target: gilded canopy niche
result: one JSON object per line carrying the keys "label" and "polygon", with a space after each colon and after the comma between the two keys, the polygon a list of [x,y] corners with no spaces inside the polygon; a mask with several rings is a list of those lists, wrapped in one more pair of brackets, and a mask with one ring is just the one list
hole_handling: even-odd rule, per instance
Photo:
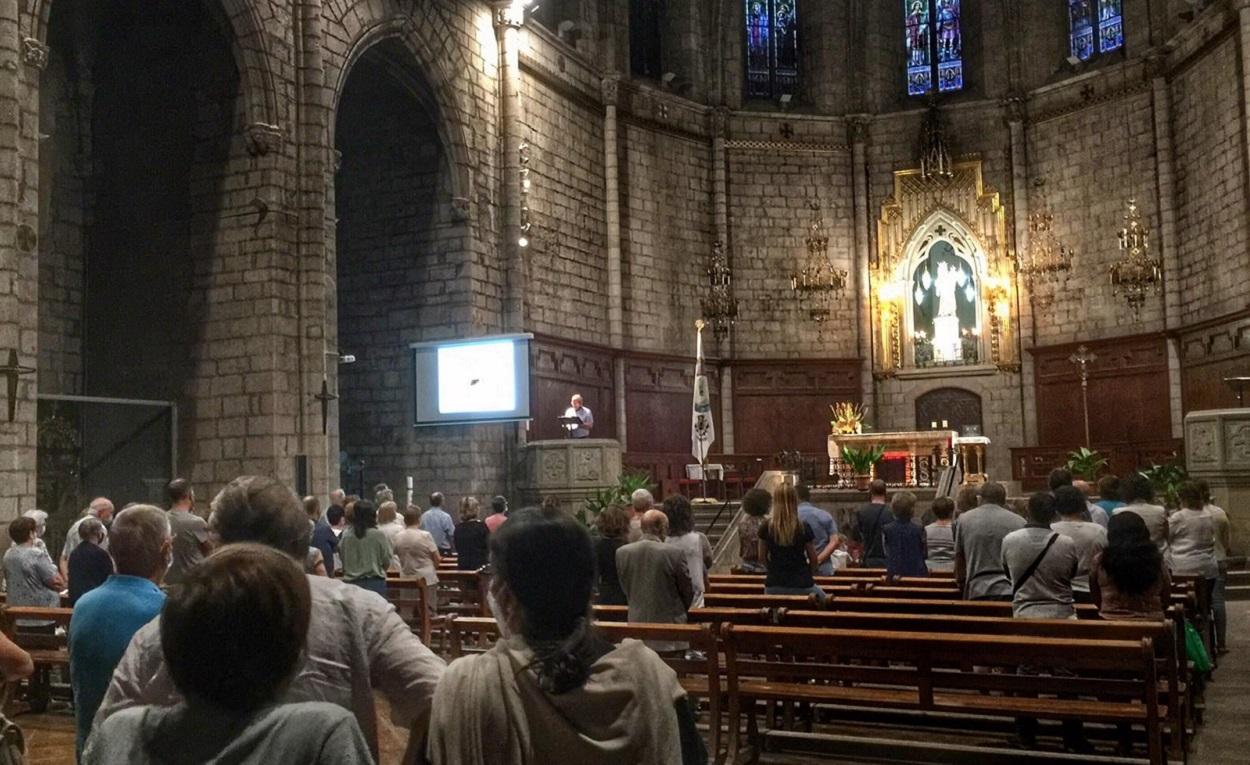
{"label": "gilded canopy niche", "polygon": [[874,333],[874,372],[881,377],[914,370],[959,368],[1015,370],[1018,366],[1014,329],[1014,264],[1009,252],[1005,211],[996,191],[984,185],[980,160],[954,163],[950,176],[924,176],[920,170],[905,170],[894,173],[894,195],[883,203],[878,224],[877,250],[871,268]]}

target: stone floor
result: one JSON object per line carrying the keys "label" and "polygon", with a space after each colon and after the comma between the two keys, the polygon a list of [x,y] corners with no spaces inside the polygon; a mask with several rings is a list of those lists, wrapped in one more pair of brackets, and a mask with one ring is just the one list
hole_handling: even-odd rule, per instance
{"label": "stone floor", "polygon": [[[1250,601],[1229,602],[1229,639],[1232,652],[1224,658],[1207,693],[1206,721],[1194,743],[1189,765],[1243,765],[1250,761],[1250,707],[1245,703],[1250,696]],[[71,765],[74,761],[74,729],[72,715],[54,714],[22,715],[15,719],[26,734],[30,765]],[[379,700],[379,715],[382,720],[382,765],[397,765],[402,757],[408,734],[389,725],[384,701]],[[832,765],[838,761],[826,758],[765,754],[760,761],[769,765]]]}

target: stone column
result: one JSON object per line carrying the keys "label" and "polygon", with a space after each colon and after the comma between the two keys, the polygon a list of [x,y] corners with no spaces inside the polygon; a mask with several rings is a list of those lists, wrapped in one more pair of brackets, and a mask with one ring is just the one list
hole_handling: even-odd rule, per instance
{"label": "stone column", "polygon": [[[728,109],[723,106],[711,110],[713,181],[713,205],[715,237],[724,247],[727,260],[732,270],[732,250],[729,244],[727,181],[728,170],[726,145]],[[726,342],[717,344],[721,362],[720,377],[721,451],[726,454],[734,454],[734,423],[732,399],[732,361],[734,354],[734,333],[732,329]]]}
{"label": "stone column", "polygon": [[[0,375],[0,518],[6,522],[34,505],[36,489],[36,400],[38,268],[37,229],[29,225],[37,213],[37,181],[23,194],[28,159],[38,161],[32,145],[31,156],[24,158],[22,148],[26,137],[39,126],[21,124],[23,79],[37,81],[48,51],[38,40],[20,38],[17,1],[4,0],[0,5],[0,113],[0,226],[0,367],[6,368]],[[15,419],[8,421],[8,383],[16,380]]]}
{"label": "stone column", "polygon": [[499,43],[500,133],[503,143],[502,190],[499,196],[502,213],[502,237],[500,251],[507,268],[507,287],[504,303],[504,326],[507,331],[521,331],[524,326],[524,303],[527,263],[525,249],[519,245],[521,220],[520,175],[520,153],[523,142],[523,109],[521,101],[521,77],[519,63],[520,29],[524,21],[525,8],[518,3],[508,1],[495,5],[495,24]]}
{"label": "stone column", "polygon": [[1177,234],[1174,153],[1172,134],[1172,110],[1169,85],[1164,75],[1165,61],[1160,53],[1148,57],[1147,64],[1154,73],[1151,81],[1159,216],[1158,234],[1164,273],[1164,327],[1168,331],[1167,348],[1172,437],[1182,438],[1183,422],[1179,349],[1179,339],[1170,332],[1181,326],[1180,265],[1177,258]]}
{"label": "stone column", "polygon": [[605,218],[606,223],[605,242],[607,259],[609,343],[614,352],[614,379],[617,439],[624,451],[627,443],[627,413],[625,405],[625,360],[622,353],[624,346],[622,265],[620,218],[618,101],[620,75],[614,72],[603,78],[601,83],[604,108],[604,150]]}
{"label": "stone column", "polygon": [[1235,0],[1233,4],[1238,14],[1238,36],[1241,70],[1240,74],[1242,95],[1241,99],[1243,114],[1242,122],[1243,136],[1243,146],[1246,152],[1247,169],[1250,173],[1250,0]]}
{"label": "stone column", "polygon": [[[1026,103],[1023,95],[1015,94],[1003,102],[1010,139],[1010,150],[1015,253],[1024,252],[1029,246],[1029,177],[1027,147]],[[1016,278],[1018,329],[1016,334],[1019,359],[1021,365],[1020,388],[1023,445],[1031,445],[1036,441],[1037,419],[1035,398],[1032,392],[1034,385],[1034,367],[1031,354],[1025,352],[1031,347],[1035,333],[1032,294],[1027,294],[1023,280]]]}
{"label": "stone column", "polygon": [[872,261],[867,166],[867,143],[870,125],[870,116],[861,114],[848,117],[848,130],[852,151],[852,167],[855,264],[853,283],[855,291],[857,326],[857,353],[861,361],[861,397],[868,419],[875,422],[880,420],[875,409],[875,388],[873,376],[874,355],[874,339],[871,297],[870,266]]}

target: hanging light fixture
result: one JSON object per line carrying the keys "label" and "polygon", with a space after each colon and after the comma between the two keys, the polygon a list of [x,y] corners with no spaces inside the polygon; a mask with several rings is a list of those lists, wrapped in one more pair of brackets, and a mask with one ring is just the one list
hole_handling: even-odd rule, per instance
{"label": "hanging light fixture", "polygon": [[[1119,258],[1109,267],[1109,278],[1115,295],[1124,295],[1136,321],[1149,293],[1159,293],[1162,281],[1162,269],[1160,261],[1150,254],[1150,231],[1139,210],[1134,196],[1130,191],[1126,212],[1123,218],[1123,224],[1118,233]],[[1135,155],[1128,126],[1128,120],[1124,118],[1124,146],[1129,154],[1128,173],[1130,188],[1135,178]],[[1128,64],[1121,65],[1123,97],[1127,100],[1131,95],[1128,86]]]}
{"label": "hanging light fixture", "polygon": [[1135,319],[1139,318],[1141,309],[1148,293],[1159,293],[1162,280],[1162,268],[1159,260],[1149,254],[1150,231],[1145,224],[1134,199],[1129,199],[1123,225],[1118,235],[1120,258],[1109,267],[1110,281],[1115,295],[1123,294],[1133,312]]}
{"label": "hanging light fixture", "polygon": [[807,304],[809,317],[819,323],[828,319],[831,313],[831,302],[835,296],[840,296],[846,288],[848,272],[835,268],[828,255],[828,236],[825,231],[819,202],[814,201],[809,204],[814,214],[806,241],[807,261],[800,270],[792,275],[790,280],[792,292],[801,304]]}
{"label": "hanging light fixture", "polygon": [[1054,216],[1044,191],[1045,180],[1039,178],[1035,183],[1038,198],[1028,217],[1029,237],[1027,251],[1016,254],[1016,271],[1025,277],[1030,293],[1034,291],[1035,284],[1054,282],[1059,274],[1068,272],[1072,266],[1074,252],[1058,239],[1054,231]]}
{"label": "hanging light fixture", "polygon": [[717,240],[713,246],[713,253],[710,259],[707,272],[710,282],[708,295],[701,300],[703,318],[712,328],[715,338],[719,341],[728,335],[736,320],[738,309],[738,300],[732,296],[732,273],[726,256],[723,242]]}

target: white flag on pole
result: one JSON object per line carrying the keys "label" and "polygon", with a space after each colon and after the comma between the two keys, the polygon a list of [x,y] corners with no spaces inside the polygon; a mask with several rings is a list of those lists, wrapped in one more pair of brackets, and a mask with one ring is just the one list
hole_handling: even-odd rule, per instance
{"label": "white flag on pole", "polygon": [[702,466],[706,461],[711,445],[715,439],[715,429],[711,410],[709,386],[707,379],[703,372],[703,355],[702,336],[703,322],[699,320],[696,324],[697,331],[696,350],[696,365],[694,377],[692,410],[692,454]]}

